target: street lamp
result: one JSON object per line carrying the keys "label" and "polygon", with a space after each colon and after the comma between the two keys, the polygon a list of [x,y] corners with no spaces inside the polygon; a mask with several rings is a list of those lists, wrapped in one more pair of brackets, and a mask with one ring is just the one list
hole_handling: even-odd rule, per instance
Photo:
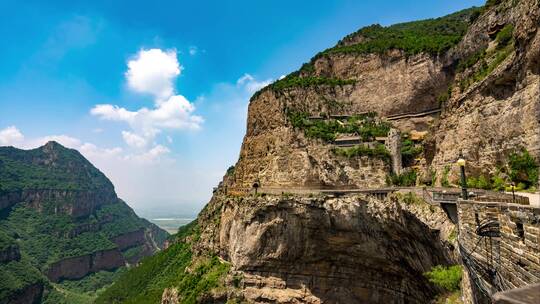
{"label": "street lamp", "polygon": [[512,182],[511,187],[513,199],[513,203],[515,203],[515,184],[516,183]]}
{"label": "street lamp", "polygon": [[465,170],[466,160],[464,159],[462,154],[460,152],[459,159],[457,160],[457,164],[460,168],[461,176],[461,181],[462,195],[463,199],[467,200],[468,198],[467,188]]}

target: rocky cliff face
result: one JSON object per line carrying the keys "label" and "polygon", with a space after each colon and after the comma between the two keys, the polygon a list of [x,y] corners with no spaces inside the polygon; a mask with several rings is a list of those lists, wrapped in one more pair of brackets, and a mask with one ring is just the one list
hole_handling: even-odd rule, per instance
{"label": "rocky cliff face", "polygon": [[[489,73],[478,73],[482,68],[482,59],[460,72],[454,78],[451,97],[445,105],[445,111],[438,123],[432,129],[432,141],[434,148],[433,166],[441,170],[444,165],[455,160],[461,150],[469,161],[469,168],[476,173],[492,173],[496,167],[504,164],[509,153],[521,148],[525,148],[540,160],[540,33],[538,30],[540,17],[539,1],[503,1],[500,5],[491,8],[477,19],[456,49],[450,56],[453,60],[466,57],[484,50]],[[505,26],[513,28],[513,40],[505,49],[500,47],[497,36]],[[477,75],[481,75],[478,80],[465,87],[463,83]]]}
{"label": "rocky cliff face", "polygon": [[[251,197],[247,198],[215,197],[200,216],[201,240],[195,248],[200,252],[216,252],[224,259],[232,263],[235,275],[243,278],[240,287],[242,296],[249,302],[261,303],[427,303],[437,291],[421,274],[435,265],[447,264],[452,261],[451,251],[446,249],[438,230],[432,229],[407,209],[423,208],[407,206],[396,198],[385,201],[381,201],[360,196],[338,198],[322,197],[317,198],[268,196],[261,198]],[[436,211],[428,212],[426,218],[434,219],[438,216]]]}

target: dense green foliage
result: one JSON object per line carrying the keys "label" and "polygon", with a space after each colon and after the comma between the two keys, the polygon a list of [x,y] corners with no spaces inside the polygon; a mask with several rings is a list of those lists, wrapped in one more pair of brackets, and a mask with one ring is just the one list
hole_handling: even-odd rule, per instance
{"label": "dense green foliage", "polygon": [[460,289],[460,285],[463,271],[461,265],[455,265],[447,267],[445,266],[439,265],[432,268],[430,271],[423,274],[429,279],[429,281],[442,288],[448,291],[456,291]]}
{"label": "dense green foliage", "polygon": [[13,296],[14,293],[28,286],[38,283],[47,281],[35,266],[34,268],[27,258],[23,255],[20,261],[12,261],[0,264],[0,299],[3,300],[8,299]]}
{"label": "dense green foliage", "polygon": [[510,179],[517,184],[524,184],[526,188],[536,186],[538,182],[539,172],[539,166],[536,160],[530,155],[528,151],[525,149],[518,153],[513,153],[509,155],[509,160],[508,162]]}
{"label": "dense green foliage", "polygon": [[479,8],[472,8],[439,18],[396,24],[391,26],[385,27],[378,25],[373,25],[363,28],[356,32],[344,38],[343,41],[346,42],[359,37],[363,38],[362,42],[350,45],[346,45],[342,42],[335,47],[324,51],[323,54],[340,53],[356,53],[360,54],[371,53],[384,53],[389,50],[394,49],[403,50],[407,55],[411,55],[421,53],[427,53],[435,55],[442,53],[458,43],[467,30],[473,16],[478,16]]}
{"label": "dense green foliage", "polygon": [[[224,276],[228,273],[230,265],[221,261],[216,257],[207,257],[201,258],[196,261],[192,260],[191,243],[179,241],[187,237],[196,238],[199,230],[197,224],[193,222],[180,229],[177,235],[178,242],[173,244],[167,249],[143,260],[139,266],[131,269],[120,277],[113,285],[99,296],[96,303],[158,303],[165,288],[177,287],[182,303],[196,303],[198,298],[205,293],[220,286],[223,282]],[[189,265],[191,271],[185,271]]]}
{"label": "dense green foliage", "polygon": [[423,147],[420,145],[415,144],[412,140],[408,139],[405,138],[402,142],[401,151],[402,160],[404,165],[407,166],[411,165],[414,161],[416,157],[420,155],[423,151]]}
{"label": "dense green foliage", "polygon": [[15,240],[6,233],[4,231],[0,230],[0,252],[6,250],[8,247],[12,246],[16,246],[16,244]]}
{"label": "dense green foliage", "polygon": [[115,204],[109,204],[101,206],[95,213],[95,217],[98,222],[107,222],[101,225],[100,231],[104,233],[109,238],[137,230],[149,225],[144,220],[140,219],[130,207],[126,205],[122,200]]}
{"label": "dense green foliage", "polygon": [[123,274],[128,270],[124,266],[115,271],[100,271],[89,275],[80,280],[64,280],[58,285],[65,289],[71,290],[80,294],[86,294],[90,296],[94,296],[95,292],[105,286],[109,286],[110,285]]}
{"label": "dense green foliage", "polygon": [[293,127],[303,130],[305,135],[310,138],[318,138],[328,142],[335,141],[337,134],[355,133],[359,135],[363,141],[370,141],[379,136],[383,137],[387,135],[390,129],[390,125],[385,122],[377,121],[374,119],[375,113],[371,113],[364,115],[358,115],[350,117],[344,123],[335,119],[321,120],[310,120],[307,113],[289,111],[288,114],[289,121]]}
{"label": "dense green foliage", "polygon": [[74,190],[113,189],[111,182],[97,169],[83,157],[78,151],[66,148],[56,143],[49,143],[50,151],[44,147],[31,150],[22,150],[11,147],[0,147],[0,192],[5,191],[11,191],[25,189],[67,189]]}
{"label": "dense green foliage", "polygon": [[415,170],[409,170],[399,174],[391,174],[386,182],[390,185],[397,186],[402,186],[406,187],[415,186],[416,184],[417,174]]}
{"label": "dense green foliage", "polygon": [[41,269],[45,269],[49,263],[55,262],[63,258],[82,255],[101,250],[114,248],[115,246],[103,233],[86,232],[73,237],[69,237],[66,232],[68,232],[77,225],[69,216],[61,214],[51,214],[39,212],[20,203],[14,206],[6,218],[0,222],[0,227],[5,231],[9,231],[18,235],[20,240],[19,245],[22,251],[28,254],[30,261],[37,267]]}
{"label": "dense green foliage", "polygon": [[507,190],[511,190],[510,184],[516,185],[515,190],[535,190],[537,185],[539,173],[539,166],[536,160],[531,156],[527,150],[521,150],[523,151],[511,153],[508,157],[507,164],[508,165],[498,168],[494,174],[484,174],[477,176],[472,175],[467,177],[467,186],[470,188],[475,188],[500,191]]}
{"label": "dense green foliage", "polygon": [[382,159],[386,162],[390,162],[391,158],[390,153],[383,144],[377,144],[374,149],[363,145],[359,145],[351,147],[344,148],[340,147],[337,147],[332,150],[336,155],[342,156],[350,158],[361,156],[365,156],[376,157]]}

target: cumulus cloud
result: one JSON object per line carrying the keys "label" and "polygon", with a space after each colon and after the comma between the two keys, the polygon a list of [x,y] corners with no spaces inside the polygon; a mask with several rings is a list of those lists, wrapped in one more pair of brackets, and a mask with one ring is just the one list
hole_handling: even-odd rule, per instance
{"label": "cumulus cloud", "polygon": [[127,82],[129,88],[138,93],[147,93],[152,95],[160,101],[169,97],[174,94],[174,87],[173,82],[177,76],[181,74],[181,67],[178,61],[176,50],[149,49],[149,50],[142,49],[127,63],[128,69],[125,75]]}
{"label": "cumulus cloud", "polygon": [[14,145],[24,140],[24,137],[22,133],[14,126],[10,126],[0,130],[0,146],[3,146]]}
{"label": "cumulus cloud", "polygon": [[193,56],[197,54],[198,52],[198,48],[195,46],[190,46],[188,51],[191,56]]}
{"label": "cumulus cloud", "polygon": [[128,131],[122,131],[122,136],[124,140],[129,146],[137,148],[142,148],[146,146],[147,144],[147,140],[143,137]]}
{"label": "cumulus cloud", "polygon": [[134,132],[123,131],[122,135],[126,143],[131,146],[143,147],[164,129],[175,130],[187,129],[191,130],[195,130],[199,129],[204,120],[201,116],[193,115],[196,107],[184,97],[180,95],[174,95],[157,105],[154,109],[142,108],[136,111],[130,111],[124,108],[107,104],[97,105],[91,109],[91,114],[105,120],[120,121],[128,123]]}
{"label": "cumulus cloud", "polygon": [[164,130],[198,130],[204,121],[202,117],[194,114],[195,106],[183,96],[175,93],[173,82],[180,73],[182,68],[178,61],[176,51],[156,49],[146,50],[142,49],[127,64],[128,69],[125,75],[129,88],[135,92],[151,94],[154,98],[153,108],[144,107],[137,110],[130,110],[110,104],[99,104],[90,109],[91,114],[105,120],[124,122],[128,124],[132,129],[122,131],[122,137],[128,146],[141,149],[154,142],[154,138]]}

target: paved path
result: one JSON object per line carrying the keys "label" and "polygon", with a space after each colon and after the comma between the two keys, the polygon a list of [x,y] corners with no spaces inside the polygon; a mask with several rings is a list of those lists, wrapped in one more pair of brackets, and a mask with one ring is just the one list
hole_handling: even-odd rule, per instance
{"label": "paved path", "polygon": [[[536,207],[540,207],[540,193],[535,193],[521,192],[517,192],[514,194],[518,195],[528,197],[530,205]],[[508,194],[513,194],[510,192],[505,192]]]}

